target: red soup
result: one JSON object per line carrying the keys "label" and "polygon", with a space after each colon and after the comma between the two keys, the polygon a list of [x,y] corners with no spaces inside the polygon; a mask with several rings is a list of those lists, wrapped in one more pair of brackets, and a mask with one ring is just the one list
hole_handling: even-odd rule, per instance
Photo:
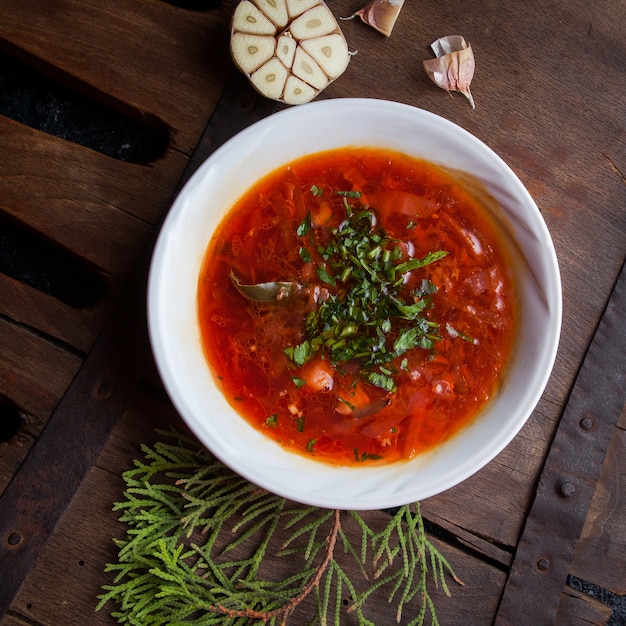
{"label": "red soup", "polygon": [[288,449],[324,462],[345,465],[388,463],[412,457],[444,441],[473,419],[499,388],[514,343],[516,306],[510,257],[488,210],[457,180],[437,166],[386,150],[345,148],[307,156],[268,175],[245,194],[222,221],[209,244],[199,280],[199,318],[207,361],[229,403],[252,425]]}

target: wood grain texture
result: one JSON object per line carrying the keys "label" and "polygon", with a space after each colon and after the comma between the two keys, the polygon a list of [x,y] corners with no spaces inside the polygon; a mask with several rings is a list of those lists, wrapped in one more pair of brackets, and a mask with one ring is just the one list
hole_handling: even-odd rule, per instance
{"label": "wood grain texture", "polygon": [[[144,179],[139,174],[142,166],[123,163],[69,142],[30,129],[14,122],[0,118],[0,129],[3,133],[3,150],[0,164],[0,209],[17,221],[33,229],[101,271],[114,277],[127,273],[140,252],[146,247],[152,228],[148,216],[153,224],[165,209],[170,198],[166,178],[164,187],[155,186],[152,173],[149,168],[143,168],[149,176]],[[170,185],[180,176],[181,168],[179,162]]]}
{"label": "wood grain texture", "polygon": [[118,2],[114,0],[75,2],[71,0],[28,0],[16,4],[8,0],[1,0],[0,9],[4,17],[0,26],[0,42],[4,39],[4,47],[60,79],[153,125],[171,134],[172,147],[189,155],[195,145],[218,98],[231,65],[228,56],[226,23],[223,15],[215,11],[203,13],[187,12],[157,0]]}
{"label": "wood grain texture", "polygon": [[0,443],[0,493],[4,492],[5,489],[17,472],[21,464],[27,455],[35,440],[33,436],[28,434],[23,427],[11,440]]}
{"label": "wood grain texture", "polygon": [[0,318],[0,346],[2,346],[2,359],[0,359],[0,392],[9,398],[22,409],[36,417],[43,424],[71,383],[80,366],[81,359],[55,344],[40,337],[27,329],[16,326]]}
{"label": "wood grain texture", "polygon": [[626,518],[626,499],[624,495],[624,476],[626,476],[626,431],[622,427],[615,430],[602,471],[579,542],[576,549],[570,572],[582,580],[591,581],[619,595],[626,595],[626,574],[624,564],[626,560],[626,529],[624,525]]}
{"label": "wood grain texture", "polygon": [[0,301],[0,314],[19,325],[34,328],[46,335],[51,336],[83,353],[88,352],[103,324],[111,311],[112,305],[111,299],[107,298],[93,307],[76,309],[63,303],[49,295],[0,273],[0,293],[4,294]]}
{"label": "wood grain texture", "polygon": [[[626,401],[626,371],[623,367],[623,358],[626,351],[626,336],[623,331],[623,312],[626,307],[626,273],[622,271],[595,334],[566,405],[559,427],[546,458],[533,504],[527,515],[523,533],[518,544],[496,620],[497,625],[514,624],[520,609],[529,605],[528,599],[542,595],[543,605],[534,604],[527,610],[531,622],[552,622],[556,614],[563,583],[566,579],[574,556],[574,551],[581,535],[606,454]],[[605,386],[598,386],[598,380],[604,380]]]}
{"label": "wood grain texture", "polygon": [[[623,2],[598,1],[502,3],[491,0],[469,0],[463,3],[405,3],[391,38],[385,38],[358,20],[341,23],[354,55],[347,72],[324,92],[324,97],[369,97],[391,99],[433,111],[469,130],[505,159],[533,195],[553,236],[562,272],[565,308],[560,350],[546,392],[523,430],[493,462],[459,486],[422,503],[423,514],[457,538],[455,545],[443,547],[467,585],[442,604],[441,624],[490,624],[562,411],[623,261],[626,236],[626,94]],[[170,148],[163,158],[150,165],[128,165],[0,117],[0,211],[43,234],[104,274],[112,286],[105,302],[93,310],[72,311],[40,293],[0,276],[0,390],[21,406],[30,422],[19,436],[0,446],[0,490],[6,485],[41,432],[83,360],[77,351],[89,351],[133,262],[147,245],[233,69],[227,51],[228,18],[237,0],[225,0],[218,11],[186,12],[156,0],[22,0],[0,0],[0,46],[49,75],[137,118],[170,137]],[[140,454],[140,444],[155,441],[154,426],[182,423],[167,401],[140,393],[134,397],[18,596],[2,625],[112,623],[106,613],[93,614],[94,597],[103,581],[102,564],[112,557],[110,538],[120,530],[109,508],[121,495],[120,473]],[[623,564],[626,560],[623,497],[624,415],[610,447],[570,573],[624,594]],[[438,36],[460,32],[473,45],[478,69],[471,87],[478,107],[472,111],[462,96],[446,94],[427,79],[420,63],[433,55],[427,46]],[[604,624],[607,618],[606,607],[565,588],[557,616],[557,624]],[[238,108],[219,113],[219,132],[202,138],[202,158],[239,128],[247,97],[244,84]],[[358,7],[353,0],[332,0],[336,16],[349,15]],[[377,623],[390,624],[383,601]],[[144,378],[157,381],[151,363]]]}
{"label": "wood grain texture", "polygon": [[553,626],[605,626],[609,621],[611,617],[612,611],[610,607],[584,593],[575,590],[567,587],[563,592],[555,621]]}
{"label": "wood grain texture", "polygon": [[25,126],[0,116],[0,211],[48,239],[95,269],[107,279],[109,290],[104,300],[92,308],[77,310],[5,276],[0,276],[0,346],[0,391],[16,402],[31,423],[23,427],[31,435],[15,437],[0,448],[0,471],[3,489],[22,461],[76,373],[82,359],[70,349],[89,351],[109,314],[132,265],[146,247],[171,200],[172,194],[220,92],[230,66],[225,63],[223,17],[218,13],[192,14],[159,2],[109,3],[34,2],[16,3],[0,1],[0,47],[66,84],[140,119],[170,137],[171,146],[157,162],[144,165],[125,163]]}

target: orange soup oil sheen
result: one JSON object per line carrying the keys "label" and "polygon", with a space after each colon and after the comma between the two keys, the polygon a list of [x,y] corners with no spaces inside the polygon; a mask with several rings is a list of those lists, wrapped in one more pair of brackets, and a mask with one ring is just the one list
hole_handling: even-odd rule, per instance
{"label": "orange soup oil sheen", "polygon": [[[384,464],[411,458],[444,442],[473,419],[498,390],[513,349],[517,325],[513,264],[504,241],[488,209],[466,189],[463,183],[436,165],[387,150],[341,148],[304,157],[271,173],[248,190],[222,220],[207,248],[199,280],[198,301],[201,334],[207,361],[230,405],[253,426],[289,450],[328,463],[340,465]],[[290,346],[298,345],[306,335],[306,318],[320,303],[311,294],[341,292],[340,277],[333,285],[321,280],[307,247],[322,264],[321,251],[331,232],[346,216],[346,196],[332,191],[350,192],[350,211],[371,210],[378,228],[395,240],[404,255],[419,259],[432,252],[444,251],[447,255],[405,276],[406,294],[427,280],[433,286],[424,315],[432,322],[436,339],[431,349],[415,348],[391,361],[386,370],[393,373],[396,385],[392,391],[367,383],[353,363],[334,363],[321,352],[300,368],[284,351]],[[234,286],[231,272],[248,285],[279,281],[308,286],[303,296],[266,303],[247,300]],[[311,229],[307,235],[299,234],[299,228],[307,219]]]}

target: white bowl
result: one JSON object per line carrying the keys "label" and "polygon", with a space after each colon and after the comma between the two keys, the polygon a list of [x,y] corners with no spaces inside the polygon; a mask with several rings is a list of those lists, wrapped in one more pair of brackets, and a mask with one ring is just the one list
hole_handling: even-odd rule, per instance
{"label": "white bowl", "polygon": [[[223,145],[199,168],[177,197],[160,232],[151,265],[148,289],[148,321],[153,352],[164,385],[177,410],[198,439],[222,462],[255,484],[289,499],[322,507],[358,510],[387,508],[427,498],[461,482],[489,462],[511,441],[531,414],[543,392],[554,362],[559,341],[562,307],[560,277],[553,243],[537,206],[516,175],[492,150],[460,127],[436,115],[406,105],[371,99],[334,99],[294,107],[271,116],[251,126]],[[501,226],[511,233],[524,257],[517,278],[522,308],[519,337],[503,388],[471,424],[440,446],[409,461],[378,467],[334,467],[288,452],[249,425],[232,408],[215,385],[203,353],[197,316],[197,285],[202,259],[214,229],[239,197],[259,179],[276,168],[306,154],[348,145],[386,147],[469,173],[483,183],[507,215]]]}

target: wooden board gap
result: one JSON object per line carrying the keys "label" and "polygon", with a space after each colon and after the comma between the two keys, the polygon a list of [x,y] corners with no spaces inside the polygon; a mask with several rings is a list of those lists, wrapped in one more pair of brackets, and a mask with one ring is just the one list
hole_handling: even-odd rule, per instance
{"label": "wooden board gap", "polygon": [[81,260],[12,220],[0,214],[0,273],[1,273],[51,296],[76,309],[91,307],[99,303],[107,296],[109,290],[106,280]]}
{"label": "wooden board gap", "polygon": [[156,129],[119,111],[66,86],[39,72],[9,55],[0,52],[0,114],[35,129],[89,148],[121,161],[140,164],[151,163],[163,157],[169,146],[169,135],[162,129]]}

